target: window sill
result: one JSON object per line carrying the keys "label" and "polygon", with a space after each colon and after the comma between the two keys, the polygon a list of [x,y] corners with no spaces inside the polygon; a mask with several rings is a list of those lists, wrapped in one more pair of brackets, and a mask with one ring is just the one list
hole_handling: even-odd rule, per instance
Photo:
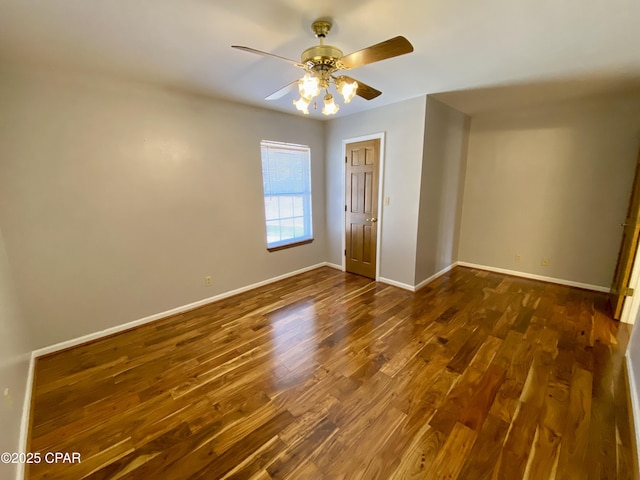
{"label": "window sill", "polygon": [[313,242],[313,238],[311,239],[305,240],[287,244],[277,246],[273,247],[269,247],[266,249],[270,252],[273,252],[286,249],[303,245],[312,243]]}

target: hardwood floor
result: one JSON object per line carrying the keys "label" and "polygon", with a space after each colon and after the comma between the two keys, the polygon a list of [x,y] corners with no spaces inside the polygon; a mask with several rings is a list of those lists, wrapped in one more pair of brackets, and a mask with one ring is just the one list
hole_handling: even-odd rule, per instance
{"label": "hardwood floor", "polygon": [[458,267],[415,294],[326,267],[104,339],[37,360],[29,451],[80,452],[81,464],[30,464],[27,478],[36,479],[360,479],[632,479],[631,436],[621,363],[631,329],[607,317],[604,294]]}

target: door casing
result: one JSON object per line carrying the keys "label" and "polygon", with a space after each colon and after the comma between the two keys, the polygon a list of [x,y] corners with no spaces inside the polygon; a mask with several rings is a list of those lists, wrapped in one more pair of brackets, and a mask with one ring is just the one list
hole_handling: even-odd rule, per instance
{"label": "door casing", "polygon": [[[383,245],[381,241],[384,218],[383,201],[385,194],[383,187],[384,183],[385,147],[385,136],[384,132],[343,139],[342,143],[342,159],[345,158],[348,144],[367,140],[380,139],[380,153],[378,179],[378,223],[376,235],[377,240],[376,261],[376,272],[375,277],[376,281],[379,279]],[[346,258],[344,253],[346,248],[346,229],[345,225],[346,213],[343,208],[342,215],[342,246],[341,250],[342,260],[342,270],[346,272]],[[345,205],[346,193],[346,163],[342,160],[342,204]]]}
{"label": "door casing", "polygon": [[[610,295],[610,298],[616,298],[615,291],[622,285],[623,287],[628,286],[635,290],[633,296],[625,298],[622,304],[621,312],[617,316],[615,310],[616,306],[615,301],[611,301],[614,317],[619,317],[620,322],[630,323],[634,323],[640,307],[640,245],[638,242],[638,225],[640,221],[638,210],[638,205],[640,202],[639,180],[640,172],[640,152],[639,150],[636,165],[636,169],[627,214],[623,225],[624,229],[622,244],[623,246],[625,237],[632,238],[631,242],[633,246],[629,256],[631,257],[626,260],[631,262],[631,266],[620,266],[622,254],[622,246],[618,258]],[[622,280],[621,285],[617,285],[618,280]],[[624,278],[618,279],[619,275]],[[621,270],[625,270],[621,275]]]}

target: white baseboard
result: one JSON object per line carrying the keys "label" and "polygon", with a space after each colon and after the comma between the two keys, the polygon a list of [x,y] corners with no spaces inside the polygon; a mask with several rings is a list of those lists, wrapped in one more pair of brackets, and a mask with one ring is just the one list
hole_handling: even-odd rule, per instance
{"label": "white baseboard", "polygon": [[[30,358],[25,388],[21,422],[20,426],[19,447],[19,452],[27,453],[28,434],[30,421],[31,407],[35,370],[35,356],[32,351]],[[18,463],[16,471],[16,480],[23,480],[25,477],[25,463]]]}
{"label": "white baseboard", "polygon": [[411,291],[415,292],[426,286],[437,278],[458,266],[466,267],[525,278],[574,287],[600,292],[609,293],[611,288],[551,277],[533,274],[517,271],[466,262],[457,261],[414,286],[386,278],[380,277],[378,281]]}
{"label": "white baseboard", "polygon": [[453,269],[454,267],[458,265],[458,263],[456,262],[434,274],[428,278],[422,281],[415,286],[415,291],[417,291],[424,287],[439,277]]}
{"label": "white baseboard", "polygon": [[640,444],[638,441],[638,435],[640,435],[640,401],[638,387],[635,382],[635,378],[631,361],[628,353],[625,357],[625,361],[627,377],[627,385],[629,388],[629,409],[632,444],[632,448],[634,456],[633,461],[633,478],[637,480],[640,479]]}
{"label": "white baseboard", "polygon": [[324,265],[325,266],[336,269],[343,272],[345,271],[344,267],[341,265],[335,264],[333,263],[325,262]]}
{"label": "white baseboard", "polygon": [[483,270],[535,280],[537,280],[568,286],[601,292],[609,293],[611,288],[607,287],[582,283],[569,280],[559,279],[554,277],[550,277],[511,270],[466,262],[456,262],[456,265]]}
{"label": "white baseboard", "polygon": [[400,282],[382,277],[379,277],[377,281],[400,288],[413,292],[417,291],[416,290],[416,287],[411,285]]}

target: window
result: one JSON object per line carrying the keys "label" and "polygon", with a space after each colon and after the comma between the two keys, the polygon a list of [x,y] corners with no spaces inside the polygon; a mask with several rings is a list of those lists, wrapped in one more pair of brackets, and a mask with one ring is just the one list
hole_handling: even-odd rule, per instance
{"label": "window", "polygon": [[266,226],[267,246],[268,250],[276,250],[288,246],[312,242],[312,232],[311,186],[310,175],[310,150],[308,146],[280,143],[262,140],[261,147],[262,169]]}

